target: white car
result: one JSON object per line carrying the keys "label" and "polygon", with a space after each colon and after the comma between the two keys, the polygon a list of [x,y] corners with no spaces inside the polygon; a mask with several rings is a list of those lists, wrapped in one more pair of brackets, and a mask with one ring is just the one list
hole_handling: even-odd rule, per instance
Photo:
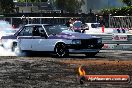
{"label": "white car", "polygon": [[[101,27],[100,23],[85,23],[84,26],[85,24],[85,29],[86,29],[84,33],[88,34],[97,33],[103,33],[102,30],[102,25]],[[113,28],[105,28],[104,26],[104,33],[113,33]]]}
{"label": "white car", "polygon": [[12,50],[15,50],[15,47],[19,47],[17,48],[21,51],[36,51],[51,52],[55,53],[58,57],[62,57],[68,55],[70,54],[68,53],[79,53],[84,54],[88,56],[93,56],[97,54],[103,46],[102,41],[102,39],[97,37],[86,34],[74,32],[67,29],[69,28],[65,26],[54,26],[46,24],[29,24],[24,26],[13,35],[9,36],[3,36],[2,38],[2,42],[8,43],[6,42],[11,41],[13,42],[9,45],[13,45],[9,48],[12,48]]}

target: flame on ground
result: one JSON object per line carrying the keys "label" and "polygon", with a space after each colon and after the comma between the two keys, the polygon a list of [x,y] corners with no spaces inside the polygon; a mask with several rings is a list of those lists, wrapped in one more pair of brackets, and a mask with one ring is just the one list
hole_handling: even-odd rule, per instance
{"label": "flame on ground", "polygon": [[86,75],[86,73],[84,69],[83,69],[81,65],[78,69],[79,75],[82,76]]}

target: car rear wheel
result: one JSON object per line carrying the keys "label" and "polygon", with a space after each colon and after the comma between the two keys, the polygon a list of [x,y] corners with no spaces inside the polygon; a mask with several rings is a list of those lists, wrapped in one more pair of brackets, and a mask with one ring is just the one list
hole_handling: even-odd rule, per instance
{"label": "car rear wheel", "polygon": [[58,57],[64,57],[70,55],[68,53],[68,49],[66,47],[64,43],[58,43],[55,47],[55,53],[57,56]]}
{"label": "car rear wheel", "polygon": [[23,51],[18,47],[17,42],[14,42],[12,46],[12,52],[14,52],[17,56],[18,54],[18,56],[22,54]]}
{"label": "car rear wheel", "polygon": [[15,42],[13,43],[11,48],[12,52],[15,52],[16,46],[17,48],[17,43]]}
{"label": "car rear wheel", "polygon": [[88,57],[93,57],[99,52],[92,52],[88,53],[86,53],[84,54]]}

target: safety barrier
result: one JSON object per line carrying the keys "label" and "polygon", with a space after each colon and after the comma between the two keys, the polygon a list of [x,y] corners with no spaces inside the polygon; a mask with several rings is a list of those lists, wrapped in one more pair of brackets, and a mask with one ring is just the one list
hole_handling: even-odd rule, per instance
{"label": "safety barrier", "polygon": [[113,28],[113,33],[127,33],[128,32],[128,28]]}
{"label": "safety barrier", "polygon": [[101,37],[102,38],[102,42],[104,45],[105,46],[101,49],[108,49],[123,50],[132,50],[132,34],[125,33],[121,33],[107,34],[102,33],[98,34],[90,34],[98,37]]}

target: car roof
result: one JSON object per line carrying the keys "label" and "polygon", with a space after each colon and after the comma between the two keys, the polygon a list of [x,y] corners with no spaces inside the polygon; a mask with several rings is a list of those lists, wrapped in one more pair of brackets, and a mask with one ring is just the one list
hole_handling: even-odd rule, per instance
{"label": "car roof", "polygon": [[45,25],[43,26],[48,25],[52,25],[50,24],[27,24],[24,26],[36,26],[34,25],[39,26]]}

